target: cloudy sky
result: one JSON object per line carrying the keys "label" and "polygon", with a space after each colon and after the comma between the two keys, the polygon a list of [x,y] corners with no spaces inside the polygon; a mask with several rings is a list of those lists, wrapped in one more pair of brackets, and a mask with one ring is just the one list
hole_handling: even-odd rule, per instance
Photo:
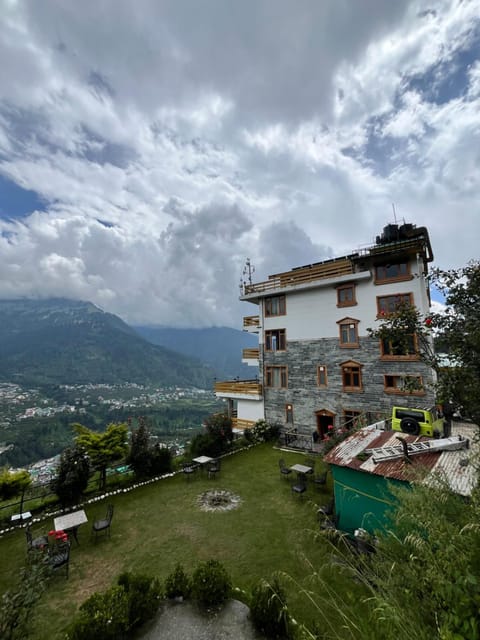
{"label": "cloudy sky", "polygon": [[373,242],[384,226],[395,219],[429,227],[437,267],[458,267],[479,256],[480,215],[480,0],[102,0],[0,0],[0,298],[63,296],[88,300],[132,323],[188,327],[224,325],[240,328],[241,317],[256,310],[238,299],[240,278],[247,256],[255,266],[254,280],[291,267],[342,255]]}

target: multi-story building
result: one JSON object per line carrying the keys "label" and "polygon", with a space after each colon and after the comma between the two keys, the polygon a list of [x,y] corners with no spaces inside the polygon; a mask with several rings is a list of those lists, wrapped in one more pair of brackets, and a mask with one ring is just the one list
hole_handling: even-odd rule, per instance
{"label": "multi-story building", "polygon": [[332,430],[351,425],[361,414],[388,412],[392,405],[426,406],[434,403],[434,372],[418,358],[415,334],[400,343],[370,337],[366,328],[375,328],[377,317],[384,317],[400,304],[415,305],[422,314],[428,314],[430,299],[427,279],[428,263],[434,260],[427,229],[409,224],[386,226],[374,245],[345,256],[296,268],[290,271],[272,275],[265,282],[245,283],[240,299],[258,305],[258,313],[244,318],[244,330],[259,333],[259,348],[244,351],[243,362],[259,365],[259,379],[247,381],[217,382],[215,388],[216,396],[228,399],[229,412],[235,419],[233,425],[244,429],[263,417],[268,422],[281,425],[285,431],[293,427],[300,434],[321,439]]}

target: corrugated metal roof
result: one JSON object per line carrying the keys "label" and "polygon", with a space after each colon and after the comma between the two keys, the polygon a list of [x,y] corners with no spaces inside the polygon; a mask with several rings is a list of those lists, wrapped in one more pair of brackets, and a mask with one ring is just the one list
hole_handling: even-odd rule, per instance
{"label": "corrugated metal roof", "polygon": [[477,482],[478,475],[472,460],[474,456],[478,456],[479,448],[473,439],[476,427],[468,423],[452,423],[452,435],[460,435],[469,439],[470,448],[456,451],[430,452],[413,455],[408,460],[399,459],[375,463],[372,456],[365,453],[365,449],[398,445],[398,436],[402,437],[408,444],[416,442],[429,441],[431,438],[408,435],[395,431],[380,431],[374,425],[365,427],[351,435],[329,452],[325,457],[325,461],[331,464],[402,481],[412,481],[418,473],[425,470],[429,471],[425,481],[433,485],[441,476],[455,492],[465,496],[470,495]]}

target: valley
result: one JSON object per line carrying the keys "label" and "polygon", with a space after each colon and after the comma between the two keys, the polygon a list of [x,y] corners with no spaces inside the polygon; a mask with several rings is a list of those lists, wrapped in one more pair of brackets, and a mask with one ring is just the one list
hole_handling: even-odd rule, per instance
{"label": "valley", "polygon": [[200,431],[203,419],[211,413],[222,409],[222,405],[215,397],[212,391],[190,387],[161,387],[154,385],[142,385],[134,383],[110,384],[52,385],[26,387],[13,383],[1,383],[0,388],[0,466],[27,466],[38,461],[58,455],[64,448],[72,444],[74,435],[72,424],[80,423],[90,428],[101,430],[108,424],[114,422],[128,422],[134,429],[138,416],[144,416],[147,420],[151,433],[159,441],[180,451],[191,437]]}

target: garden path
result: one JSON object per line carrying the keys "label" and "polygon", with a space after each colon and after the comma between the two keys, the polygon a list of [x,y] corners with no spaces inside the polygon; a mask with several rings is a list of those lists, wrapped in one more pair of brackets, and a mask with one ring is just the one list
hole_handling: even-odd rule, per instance
{"label": "garden path", "polygon": [[229,600],[221,610],[214,614],[207,614],[200,612],[192,602],[178,603],[167,603],[154,620],[140,637],[141,640],[264,640],[264,636],[256,631],[249,617],[249,608],[244,604],[236,600]]}

